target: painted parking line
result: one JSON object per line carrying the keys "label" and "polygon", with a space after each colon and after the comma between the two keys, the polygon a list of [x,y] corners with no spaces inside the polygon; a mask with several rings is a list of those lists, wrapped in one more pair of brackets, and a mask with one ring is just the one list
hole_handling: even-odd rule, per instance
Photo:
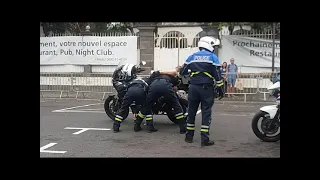
{"label": "painted parking line", "polygon": [[62,109],[60,109],[52,111],[53,112],[63,111],[68,110],[74,109],[82,107],[86,107],[91,106],[103,104],[104,103],[97,103],[93,104],[90,104],[78,106],[71,107]]}
{"label": "painted parking line", "polygon": [[63,129],[79,130],[81,130],[76,132],[72,134],[77,135],[86,131],[91,130],[107,130],[107,131],[112,129],[102,128],[83,128],[71,127],[67,127]]}
{"label": "painted parking line", "polygon": [[[100,111],[105,108],[86,109],[81,109],[82,108],[80,107],[85,107],[97,105],[104,104],[102,103],[97,103],[93,104],[89,104],[80,106],[71,107],[62,109],[55,110],[51,112],[74,113],[100,113],[105,114],[105,111]],[[254,116],[255,113],[241,113],[237,114],[231,113],[223,113],[215,112],[217,113],[213,113],[213,115],[226,116]],[[198,110],[196,114],[200,114],[201,113],[201,109],[199,110]],[[80,108],[80,109],[76,110],[76,108]],[[131,111],[128,113],[132,113]]]}
{"label": "painted parking line", "polygon": [[68,152],[66,151],[60,151],[46,150],[48,148],[53,146],[57,144],[58,143],[50,143],[42,147],[40,147],[40,153],[58,153],[62,154]]}
{"label": "painted parking line", "polygon": [[226,116],[253,116],[256,114],[254,113],[237,114],[225,113],[224,113],[216,113],[213,115]]}
{"label": "painted parking line", "polygon": [[82,111],[100,111],[105,109],[103,108],[98,108],[94,109],[79,109]]}
{"label": "painted parking line", "polygon": [[105,114],[105,112],[103,111],[90,111],[76,110],[56,110],[52,112],[68,113],[101,113]]}
{"label": "painted parking line", "polygon": [[[68,113],[98,113],[105,114],[105,112],[103,111],[93,110],[95,111],[87,110],[65,110],[63,111],[55,111],[53,112]],[[223,113],[215,112],[214,111],[213,116],[241,116],[253,116],[256,114],[254,113],[239,114],[229,113]],[[198,110],[197,113],[197,115],[201,113],[201,110]],[[128,112],[131,113],[133,112]]]}

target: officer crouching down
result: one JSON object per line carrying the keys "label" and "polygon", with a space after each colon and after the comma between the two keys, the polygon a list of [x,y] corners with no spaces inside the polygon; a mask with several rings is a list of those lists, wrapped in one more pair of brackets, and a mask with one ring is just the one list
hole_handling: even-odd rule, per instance
{"label": "officer crouching down", "polygon": [[144,118],[146,119],[147,128],[149,133],[157,131],[154,127],[152,114],[151,109],[154,103],[162,96],[163,96],[166,102],[171,105],[174,110],[175,116],[176,119],[180,128],[180,133],[182,134],[186,132],[185,117],[183,113],[183,110],[175,93],[172,86],[176,86],[181,82],[177,76],[177,72],[173,71],[174,73],[167,72],[163,72],[155,71],[151,76],[151,83],[147,95],[147,99],[146,97],[147,102],[138,114],[135,123],[134,129],[136,132],[141,130],[141,124]]}
{"label": "officer crouching down", "polygon": [[219,69],[220,63],[217,57],[213,52],[214,50],[214,46],[220,44],[219,40],[217,40],[211,37],[203,37],[198,41],[198,46],[200,51],[195,53],[188,57],[188,58],[183,66],[180,71],[180,75],[186,75],[190,72],[190,82],[188,94],[188,111],[187,128],[187,132],[185,137],[185,141],[192,144],[193,140],[195,127],[195,118],[200,102],[201,104],[202,119],[201,132],[201,146],[210,146],[214,144],[214,141],[209,141],[209,130],[211,122],[211,117],[212,107],[214,102],[215,92],[215,86],[214,81],[216,82],[217,90],[218,90],[220,99],[224,97],[224,91],[222,78]]}
{"label": "officer crouching down", "polygon": [[137,79],[137,69],[139,69],[140,68],[135,65],[131,64],[128,63],[116,70],[113,76],[113,84],[116,89],[118,93],[119,98],[123,96],[123,100],[121,106],[116,115],[113,126],[113,129],[115,133],[119,132],[120,125],[123,120],[124,122],[124,117],[123,117],[129,110],[130,105],[131,105],[134,101],[136,105],[141,105],[145,104],[146,100],[146,94],[148,86],[148,83],[146,82],[142,79]]}

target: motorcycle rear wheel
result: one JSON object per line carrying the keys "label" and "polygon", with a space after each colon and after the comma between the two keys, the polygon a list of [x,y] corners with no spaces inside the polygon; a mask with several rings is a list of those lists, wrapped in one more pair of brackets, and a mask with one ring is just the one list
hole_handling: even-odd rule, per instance
{"label": "motorcycle rear wheel", "polygon": [[[177,124],[181,123],[180,121],[182,120],[178,120],[175,118],[175,114],[173,110],[171,108],[170,110],[167,106],[165,107],[168,118],[174,123]],[[184,115],[186,113],[187,113],[188,104],[188,100],[184,99],[181,98],[179,102],[180,102],[181,107],[182,107]],[[184,123],[186,122],[186,118],[184,118]]]}
{"label": "motorcycle rear wheel", "polygon": [[260,118],[266,118],[267,113],[262,111],[258,111],[260,112],[256,113],[252,120],[252,125],[251,123],[252,129],[253,131],[256,136],[260,139],[265,142],[276,142],[280,140],[280,133],[274,136],[267,136],[259,130],[258,125],[258,121],[259,123]]}

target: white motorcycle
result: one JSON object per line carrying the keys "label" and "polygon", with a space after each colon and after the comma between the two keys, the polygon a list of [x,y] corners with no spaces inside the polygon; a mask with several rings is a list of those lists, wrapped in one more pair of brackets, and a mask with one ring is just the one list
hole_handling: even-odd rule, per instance
{"label": "white motorcycle", "polygon": [[[280,140],[280,81],[278,81],[271,85],[268,89],[270,93],[270,95],[275,97],[277,98],[276,103],[278,104],[274,105],[265,106],[261,108],[260,107],[260,111],[256,113],[252,120],[252,129],[254,133],[257,137],[263,141],[268,142],[275,142]],[[262,119],[261,124],[260,126],[258,124],[258,123],[260,119]],[[260,131],[258,127],[259,127],[262,127]]]}

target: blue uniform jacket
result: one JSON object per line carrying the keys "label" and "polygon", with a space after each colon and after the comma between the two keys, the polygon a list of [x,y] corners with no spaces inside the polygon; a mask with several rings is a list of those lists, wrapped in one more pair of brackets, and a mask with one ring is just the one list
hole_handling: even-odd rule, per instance
{"label": "blue uniform jacket", "polygon": [[[213,83],[214,80],[219,81],[223,78],[221,78],[221,74],[220,67],[221,65],[217,56],[213,53],[205,50],[201,50],[201,51],[195,53],[188,57],[186,61],[180,71],[180,75],[185,75],[189,74],[187,69],[190,69],[192,73],[193,72],[199,72],[201,73],[195,75],[192,77],[190,77],[190,84],[213,84],[214,82]],[[210,74],[214,79],[211,78],[202,72],[206,72]]]}

